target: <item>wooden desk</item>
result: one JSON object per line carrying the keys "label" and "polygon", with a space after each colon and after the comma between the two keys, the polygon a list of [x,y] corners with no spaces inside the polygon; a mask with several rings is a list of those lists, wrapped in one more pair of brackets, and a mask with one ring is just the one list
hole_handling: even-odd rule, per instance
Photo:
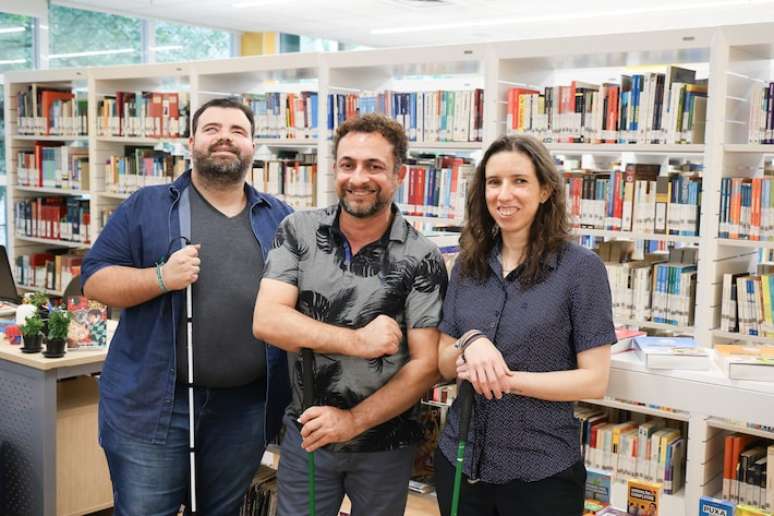
{"label": "wooden desk", "polygon": [[2,488],[0,514],[53,515],[83,514],[112,506],[112,495],[106,463],[97,440],[97,382],[91,375],[101,370],[107,351],[68,351],[62,359],[48,359],[39,354],[23,354],[18,347],[2,341],[0,347],[0,468]]}

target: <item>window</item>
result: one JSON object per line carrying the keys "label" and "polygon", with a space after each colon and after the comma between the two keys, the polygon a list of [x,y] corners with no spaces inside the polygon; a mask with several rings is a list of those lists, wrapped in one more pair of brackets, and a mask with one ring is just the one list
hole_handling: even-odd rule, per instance
{"label": "window", "polygon": [[140,19],[72,8],[50,4],[49,11],[50,41],[49,68],[96,66],[142,63],[142,23]]}
{"label": "window", "polygon": [[0,73],[12,70],[33,68],[33,18],[19,15],[0,13]]}
{"label": "window", "polygon": [[155,53],[155,62],[164,62],[203,59],[227,58],[231,56],[231,44],[232,36],[231,32],[200,27],[159,21],[155,23],[155,45],[150,50]]}

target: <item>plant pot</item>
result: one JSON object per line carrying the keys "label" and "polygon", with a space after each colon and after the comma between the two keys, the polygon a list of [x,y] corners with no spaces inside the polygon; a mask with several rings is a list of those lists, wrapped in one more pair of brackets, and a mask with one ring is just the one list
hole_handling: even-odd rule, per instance
{"label": "plant pot", "polygon": [[63,357],[65,353],[66,341],[65,339],[48,339],[46,346],[46,351],[43,352],[43,355],[47,358],[59,358]]}
{"label": "plant pot", "polygon": [[41,351],[42,345],[41,346],[43,334],[38,334],[36,335],[23,335],[23,346],[20,348],[23,353],[36,353]]}

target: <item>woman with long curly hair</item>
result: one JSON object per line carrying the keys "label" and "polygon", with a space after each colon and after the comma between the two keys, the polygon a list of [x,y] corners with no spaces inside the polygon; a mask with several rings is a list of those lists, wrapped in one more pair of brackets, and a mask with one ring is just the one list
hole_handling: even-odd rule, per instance
{"label": "woman with long curly hair", "polygon": [[[570,241],[563,180],[546,148],[532,137],[501,137],[488,148],[475,173],[467,198],[467,218],[461,239],[461,252],[451,276],[444,304],[438,367],[445,378],[470,381],[476,393],[464,464],[460,515],[529,515],[576,516],[582,514],[586,473],[579,447],[579,425],[573,414],[573,401],[604,396],[609,374],[609,345],[615,342],[610,290],[605,268],[598,255]],[[436,481],[441,514],[449,515],[460,410],[458,402],[451,407],[435,456]]]}

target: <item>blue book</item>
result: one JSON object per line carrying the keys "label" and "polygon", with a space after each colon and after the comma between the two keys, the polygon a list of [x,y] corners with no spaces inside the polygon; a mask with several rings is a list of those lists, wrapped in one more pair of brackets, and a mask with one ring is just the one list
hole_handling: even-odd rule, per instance
{"label": "blue book", "polygon": [[734,516],[735,512],[735,508],[734,504],[728,501],[714,498],[707,496],[702,496],[699,501],[699,516]]}
{"label": "blue book", "polygon": [[711,359],[708,350],[698,346],[695,340],[691,337],[657,337],[641,336],[634,339],[636,353],[642,361],[646,368],[653,369],[672,369],[705,370],[711,368]]}

